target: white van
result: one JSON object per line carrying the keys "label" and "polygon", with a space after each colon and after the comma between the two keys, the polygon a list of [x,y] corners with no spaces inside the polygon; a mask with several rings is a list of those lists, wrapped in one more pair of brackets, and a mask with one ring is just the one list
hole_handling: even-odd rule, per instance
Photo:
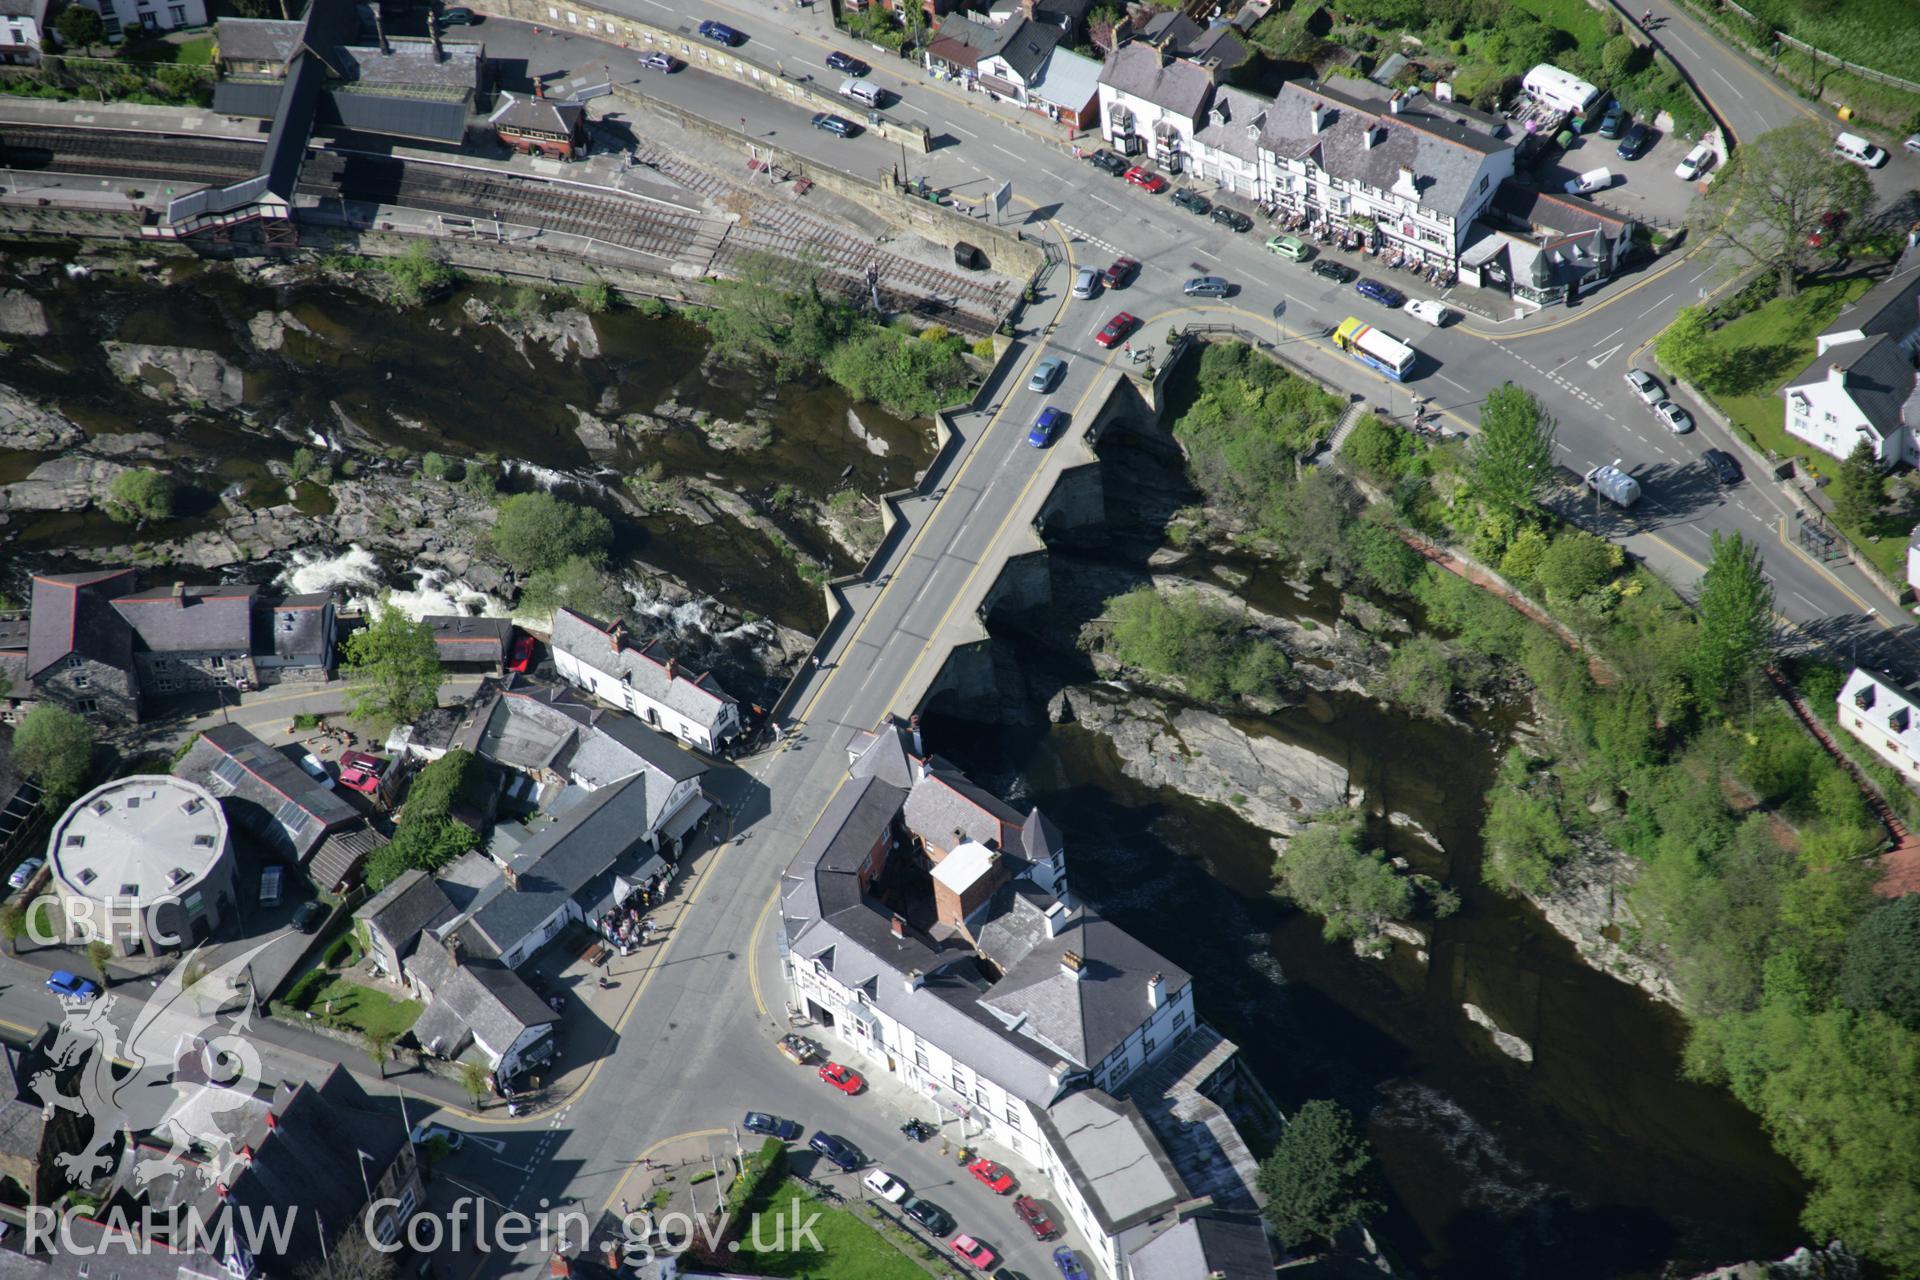
{"label": "white van", "polygon": [[848,78],[839,86],[838,95],[876,109],[883,105],[885,95],[883,89],[856,78]]}
{"label": "white van", "polygon": [[1885,163],[1888,157],[1886,152],[1860,136],[1841,132],[1836,138],[1833,149],[1835,153],[1843,158],[1870,168],[1876,168]]}
{"label": "white van", "polygon": [[1695,145],[1675,168],[1675,176],[1685,181],[1693,181],[1710,169],[1716,160],[1716,156],[1710,144],[1702,142]]}

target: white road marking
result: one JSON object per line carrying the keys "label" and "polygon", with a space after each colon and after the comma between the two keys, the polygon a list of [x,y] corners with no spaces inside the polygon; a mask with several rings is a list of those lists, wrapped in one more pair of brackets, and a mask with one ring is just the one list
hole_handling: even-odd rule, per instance
{"label": "white road marking", "polygon": [[1089,192],[1088,194],[1090,198],[1100,203],[1117,212],[1124,212],[1121,207],[1096,194]]}
{"label": "white road marking", "polygon": [[1624,325],[1601,338],[1595,344],[1596,348],[1600,343],[1605,342],[1614,337],[1624,330]]}
{"label": "white road marking", "polygon": [[1437,378],[1465,394],[1470,396],[1474,394],[1472,390],[1466,387],[1443,374],[1435,374]]}
{"label": "white road marking", "polygon": [[1586,363],[1589,368],[1597,369],[1620,351],[1624,344],[1618,343],[1588,359]]}
{"label": "white road marking", "polygon": [[1017,162],[1025,163],[1024,158],[1016,154],[997,144],[991,144],[995,150],[999,151],[1013,159]]}
{"label": "white road marking", "polygon": [[1744,102],[1744,94],[1716,68],[1711,68],[1715,77],[1721,80],[1724,85],[1740,99]]}
{"label": "white road marking", "polygon": [[947,121],[946,127],[967,137],[977,139],[977,135],[968,130],[949,121]]}
{"label": "white road marking", "polygon": [[1636,316],[1636,319],[1646,316],[1666,303],[1674,296],[1673,293],[1669,293],[1651,305]]}
{"label": "white road marking", "polygon": [[1798,599],[1805,603],[1810,609],[1814,610],[1816,614],[1820,612],[1817,605],[1803,594],[1796,591],[1791,593]]}
{"label": "white road marking", "polygon": [[1200,255],[1216,261],[1220,260],[1216,255],[1204,249],[1198,248],[1196,245],[1193,251]]}

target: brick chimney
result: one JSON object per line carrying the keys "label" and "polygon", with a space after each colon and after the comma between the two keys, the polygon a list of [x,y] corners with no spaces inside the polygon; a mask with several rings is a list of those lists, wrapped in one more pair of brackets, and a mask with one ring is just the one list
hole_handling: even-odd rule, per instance
{"label": "brick chimney", "polygon": [[520,889],[518,873],[512,866],[502,868],[502,874],[509,889],[516,892]]}
{"label": "brick chimney", "polygon": [[903,917],[896,912],[891,918],[891,931],[893,938],[905,938],[905,922]]}
{"label": "brick chimney", "polygon": [[665,667],[667,678],[671,681],[675,679],[677,675],[677,663],[676,659],[669,657],[666,661]]}
{"label": "brick chimney", "polygon": [[624,629],[622,620],[616,619],[612,624],[607,633],[610,647],[613,651],[618,652]]}
{"label": "brick chimney", "polygon": [[1084,975],[1084,959],[1079,953],[1072,951],[1062,953],[1061,962],[1062,972],[1067,977],[1075,981],[1081,980]]}
{"label": "brick chimney", "polygon": [[572,1274],[572,1262],[563,1254],[555,1253],[550,1263],[549,1275],[557,1280],[564,1280]]}
{"label": "brick chimney", "polygon": [[[536,98],[544,100],[544,84],[537,78],[534,82],[534,94]],[[557,1261],[564,1262],[564,1259],[557,1259]]]}
{"label": "brick chimney", "polygon": [[186,599],[185,582],[176,580],[172,585],[171,594],[177,605],[184,606]]}

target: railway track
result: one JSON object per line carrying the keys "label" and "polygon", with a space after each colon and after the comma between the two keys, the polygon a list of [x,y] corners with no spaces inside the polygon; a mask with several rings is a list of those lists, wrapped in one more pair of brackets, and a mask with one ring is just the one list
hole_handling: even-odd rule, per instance
{"label": "railway track", "polygon": [[0,124],[0,154],[11,168],[24,171],[52,171],[114,177],[163,179],[210,184],[224,184],[250,176],[258,169],[263,143],[181,134],[160,134],[29,124]]}

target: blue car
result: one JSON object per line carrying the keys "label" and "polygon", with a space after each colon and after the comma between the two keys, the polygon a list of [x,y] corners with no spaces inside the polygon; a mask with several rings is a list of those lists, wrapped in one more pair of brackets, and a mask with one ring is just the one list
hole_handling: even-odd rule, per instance
{"label": "blue car", "polygon": [[1062,1245],[1054,1250],[1053,1259],[1064,1280],[1087,1280],[1087,1273],[1084,1267],[1077,1259],[1071,1248]]}
{"label": "blue car", "polygon": [[742,1124],[744,1128],[752,1132],[777,1138],[783,1141],[790,1141],[798,1137],[802,1128],[795,1122],[757,1111],[750,1111],[745,1114]]}
{"label": "blue car", "polygon": [[1049,406],[1041,410],[1031,428],[1027,437],[1027,443],[1032,447],[1043,448],[1049,444],[1054,435],[1066,422],[1068,416],[1059,409]]}
{"label": "blue car", "polygon": [[720,22],[708,20],[701,23],[698,30],[702,37],[728,47],[733,47],[742,43],[745,37],[742,33]]}
{"label": "blue car", "polygon": [[1356,291],[1364,297],[1391,308],[1398,307],[1404,303],[1405,295],[1388,285],[1370,278],[1362,277],[1355,285]]}
{"label": "blue car", "polygon": [[816,1132],[809,1140],[809,1147],[843,1171],[850,1172],[860,1167],[865,1160],[858,1148],[844,1139],[822,1132]]}
{"label": "blue car", "polygon": [[64,1000],[90,1001],[100,994],[99,988],[92,981],[81,978],[71,972],[60,970],[53,973],[46,981],[46,986],[49,991]]}

